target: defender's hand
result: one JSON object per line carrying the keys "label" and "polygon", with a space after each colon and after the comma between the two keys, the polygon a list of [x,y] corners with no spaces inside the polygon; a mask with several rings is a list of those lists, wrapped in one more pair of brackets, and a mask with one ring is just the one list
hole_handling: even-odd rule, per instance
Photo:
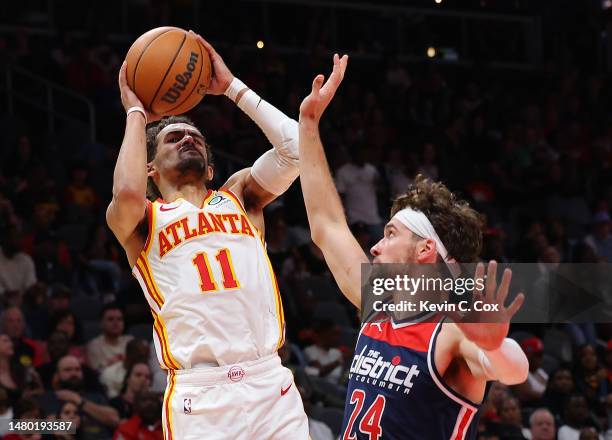
{"label": "defender's hand", "polygon": [[[508,307],[504,306],[510,284],[512,273],[510,269],[505,269],[498,289],[497,286],[497,265],[496,261],[490,261],[488,266],[487,275],[484,287],[484,296],[482,290],[475,289],[473,293],[473,303],[480,300],[484,304],[496,305],[497,311],[477,311],[473,310],[460,318],[453,316],[454,321],[467,338],[484,350],[493,350],[499,347],[508,333],[511,318],[514,316],[524,302],[524,293],[519,293]],[[475,279],[483,279],[485,274],[484,264],[480,263],[476,266]]]}
{"label": "defender's hand", "polygon": [[202,36],[190,30],[195,36],[199,43],[208,51],[213,69],[211,83],[207,93],[213,95],[223,95],[233,80],[234,76],[224,62],[220,55],[215,50],[212,45],[205,40]]}
{"label": "defender's hand", "polygon": [[333,57],[334,62],[333,71],[323,86],[324,75],[317,75],[313,81],[311,93],[302,101],[300,108],[300,122],[310,122],[318,124],[321,117],[330,102],[343,79],[348,60],[348,55],[344,55],[341,59],[337,53]]}
{"label": "defender's hand", "polygon": [[127,82],[127,63],[125,60],[120,68],[118,80],[121,97],[121,101],[123,106],[126,111],[130,108],[136,106],[143,108],[147,114],[147,121],[148,123],[156,121],[162,118],[162,115],[158,115],[148,112],[145,107],[140,100],[136,95],[130,88]]}

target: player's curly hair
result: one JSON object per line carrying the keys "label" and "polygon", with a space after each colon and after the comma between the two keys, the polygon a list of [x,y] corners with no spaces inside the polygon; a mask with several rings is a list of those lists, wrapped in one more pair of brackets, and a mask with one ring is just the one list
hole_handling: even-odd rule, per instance
{"label": "player's curly hair", "polygon": [[481,251],[482,245],[482,218],[474,209],[470,207],[467,201],[459,199],[442,182],[433,182],[419,173],[406,193],[396,198],[391,209],[391,217],[400,210],[408,207],[423,212],[430,221],[451,256],[459,262],[467,263],[476,262]]}
{"label": "player's curly hair", "polygon": [[[170,117],[165,117],[160,120],[148,125],[146,131],[147,163],[151,162],[155,157],[158,145],[157,140],[158,134],[166,127],[171,124],[178,123],[184,123],[197,128],[194,122],[189,118],[185,116],[168,116]],[[147,181],[147,198],[152,201],[162,197],[161,193],[154,182],[152,178],[149,177]],[[205,141],[205,147],[208,161],[208,165],[213,166],[213,157],[210,145]]]}

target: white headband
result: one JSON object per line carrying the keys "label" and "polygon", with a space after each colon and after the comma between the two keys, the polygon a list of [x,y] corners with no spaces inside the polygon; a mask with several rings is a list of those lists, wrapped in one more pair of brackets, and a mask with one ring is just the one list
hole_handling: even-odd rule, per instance
{"label": "white headband", "polygon": [[437,251],[447,265],[452,274],[454,275],[458,268],[451,266],[451,263],[455,263],[455,260],[449,257],[447,250],[428,218],[423,212],[414,210],[408,207],[397,212],[393,217],[405,226],[415,234],[421,237],[432,239],[436,244]]}

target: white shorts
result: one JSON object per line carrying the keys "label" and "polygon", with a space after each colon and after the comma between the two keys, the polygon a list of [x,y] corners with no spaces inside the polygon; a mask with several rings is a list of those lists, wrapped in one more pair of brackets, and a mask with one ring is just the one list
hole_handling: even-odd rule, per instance
{"label": "white shorts", "polygon": [[168,371],[168,382],[164,398],[163,413],[164,440],[308,440],[308,422],[299,392],[296,388],[291,371],[280,364],[280,359],[276,353],[255,361],[241,364],[210,368],[197,368]]}

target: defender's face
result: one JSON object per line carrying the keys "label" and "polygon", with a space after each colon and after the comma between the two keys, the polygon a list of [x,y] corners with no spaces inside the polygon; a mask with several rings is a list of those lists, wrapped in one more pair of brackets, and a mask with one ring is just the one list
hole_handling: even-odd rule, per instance
{"label": "defender's face", "polygon": [[160,131],[157,137],[157,151],[153,162],[160,172],[166,169],[171,170],[201,172],[203,174],[207,171],[208,161],[204,137],[198,129],[186,123],[176,123],[169,125]]}
{"label": "defender's face", "polygon": [[415,253],[416,247],[416,240],[414,240],[415,235],[405,226],[395,219],[392,219],[385,225],[383,238],[375,245],[371,248],[370,252],[376,258],[372,259],[374,263],[413,263],[417,262]]}

